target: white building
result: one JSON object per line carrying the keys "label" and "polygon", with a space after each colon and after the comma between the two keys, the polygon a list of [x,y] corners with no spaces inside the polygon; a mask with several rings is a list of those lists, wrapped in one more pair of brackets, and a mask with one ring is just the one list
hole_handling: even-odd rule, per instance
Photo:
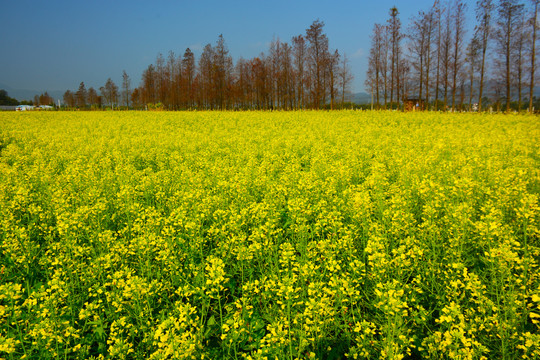
{"label": "white building", "polygon": [[33,110],[34,108],[34,106],[30,105],[19,105],[14,109],[17,111],[22,111]]}

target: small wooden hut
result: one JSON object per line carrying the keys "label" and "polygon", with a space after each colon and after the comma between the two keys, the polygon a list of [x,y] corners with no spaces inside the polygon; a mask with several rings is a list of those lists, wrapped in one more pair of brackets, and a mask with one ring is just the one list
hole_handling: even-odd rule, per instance
{"label": "small wooden hut", "polygon": [[405,99],[404,104],[404,110],[407,111],[419,111],[424,110],[424,104],[423,100],[417,97],[410,97]]}

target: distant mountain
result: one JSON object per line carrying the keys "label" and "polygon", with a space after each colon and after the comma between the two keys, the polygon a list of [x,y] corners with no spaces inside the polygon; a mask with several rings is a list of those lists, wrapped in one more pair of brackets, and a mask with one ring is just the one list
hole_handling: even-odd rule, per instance
{"label": "distant mountain", "polygon": [[38,91],[40,90],[17,89],[13,88],[5,84],[0,83],[0,89],[7,90],[9,97],[14,98],[20,101],[27,100],[32,100],[35,95],[39,95],[47,91],[49,95],[55,99],[55,103],[58,99],[62,100],[65,91],[57,90],[46,90]]}
{"label": "distant mountain", "polygon": [[367,93],[363,92],[360,92],[352,94],[352,101],[357,104],[367,104],[371,103],[371,95]]}
{"label": "distant mountain", "polygon": [[[497,86],[497,82],[493,80],[487,80],[484,86],[484,93],[485,97],[491,98],[495,98],[495,89]],[[527,100],[529,96],[529,85],[524,85],[522,92],[522,97]],[[535,86],[533,90],[533,97],[540,97],[540,86]],[[518,95],[514,87],[511,90],[512,101],[517,101]],[[501,92],[500,96],[505,97],[506,93],[506,89],[503,85],[499,86]],[[466,87],[465,92],[466,96],[470,95],[469,94],[469,89],[470,88]],[[477,95],[478,89],[478,83],[476,85],[475,92]]]}

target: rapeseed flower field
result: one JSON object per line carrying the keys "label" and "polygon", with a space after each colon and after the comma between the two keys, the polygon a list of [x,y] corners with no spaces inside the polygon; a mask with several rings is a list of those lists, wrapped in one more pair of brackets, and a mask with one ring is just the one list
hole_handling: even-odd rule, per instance
{"label": "rapeseed flower field", "polygon": [[540,122],[537,116],[511,115],[369,112],[62,112],[0,113],[0,359],[535,359],[540,358],[540,152]]}

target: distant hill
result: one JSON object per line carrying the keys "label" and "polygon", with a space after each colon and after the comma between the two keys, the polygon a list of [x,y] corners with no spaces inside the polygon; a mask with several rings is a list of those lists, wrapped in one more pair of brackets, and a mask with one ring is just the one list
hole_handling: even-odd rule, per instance
{"label": "distant hill", "polygon": [[36,90],[20,89],[16,89],[0,82],[0,89],[6,90],[10,98],[14,98],[20,101],[27,100],[32,100],[35,95],[39,95],[47,91],[50,96],[54,98],[55,104],[58,99],[62,100],[65,91],[57,90],[41,90],[43,91]]}
{"label": "distant hill", "polygon": [[352,99],[354,103],[359,104],[367,104],[371,103],[371,95],[367,93],[363,92],[360,92],[352,94]]}

